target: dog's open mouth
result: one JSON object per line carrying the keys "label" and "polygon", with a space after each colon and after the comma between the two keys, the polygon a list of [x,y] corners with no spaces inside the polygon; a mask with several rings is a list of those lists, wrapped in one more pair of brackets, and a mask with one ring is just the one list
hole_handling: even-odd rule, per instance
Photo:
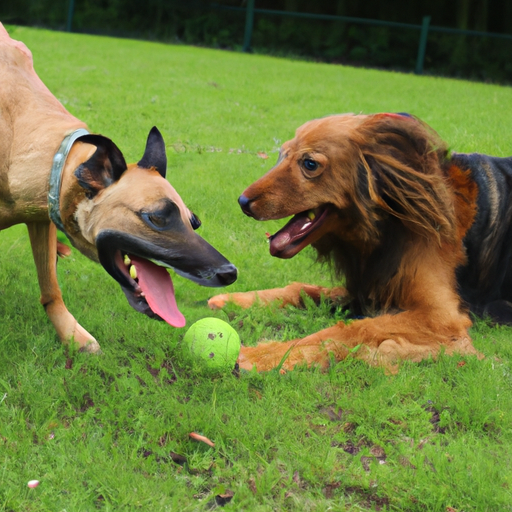
{"label": "dog's open mouth", "polygon": [[194,233],[176,234],[173,242],[163,246],[134,235],[114,230],[104,229],[97,235],[95,240],[99,261],[107,272],[119,283],[130,305],[137,311],[150,317],[163,320],[175,327],[184,327],[185,319],[177,307],[172,280],[166,268],[172,268],[177,274],[201,285],[211,287],[227,286],[237,279],[237,269],[216,250],[203,239]]}
{"label": "dog's open mouth", "polygon": [[[123,288],[132,307],[154,318],[160,318],[175,327],[183,327],[186,323],[185,318],[179,310],[175,299],[174,288],[171,277],[166,269],[146,259],[127,254],[122,257],[120,250],[115,261],[134,289],[133,293]],[[122,258],[122,263],[117,261]],[[148,306],[151,312],[147,310]]]}
{"label": "dog's open mouth", "polygon": [[295,215],[284,227],[275,234],[269,237],[270,245],[270,252],[272,256],[287,259],[292,257],[312,242],[310,235],[320,227],[326,219],[328,214],[328,207],[320,207],[313,210],[309,210]]}

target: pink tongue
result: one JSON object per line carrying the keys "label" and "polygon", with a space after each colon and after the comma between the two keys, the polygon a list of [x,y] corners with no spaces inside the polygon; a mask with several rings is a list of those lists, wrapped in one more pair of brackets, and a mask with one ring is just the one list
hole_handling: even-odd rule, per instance
{"label": "pink tongue", "polygon": [[298,214],[293,217],[286,225],[271,238],[270,247],[271,245],[271,251],[278,252],[283,250],[299,236],[303,234],[305,226],[311,224],[311,221],[306,214]]}
{"label": "pink tongue", "polygon": [[186,322],[185,318],[178,309],[175,298],[173,284],[170,275],[166,269],[147,260],[134,257],[130,255],[131,260],[137,271],[138,283],[145,295],[146,300],[151,310],[172,326],[177,327],[181,327],[185,326]]}

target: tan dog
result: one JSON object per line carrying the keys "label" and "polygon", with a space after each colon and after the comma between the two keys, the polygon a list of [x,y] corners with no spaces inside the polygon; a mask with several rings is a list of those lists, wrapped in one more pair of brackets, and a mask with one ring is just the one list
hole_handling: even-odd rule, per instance
{"label": "tan dog", "polygon": [[[74,341],[83,349],[94,352],[99,349],[98,343],[74,318],[65,307],[56,277],[57,244],[56,226],[66,233],[73,245],[88,257],[101,263],[110,275],[119,282],[132,307],[149,316],[162,319],[175,326],[184,326],[185,320],[177,308],[170,276],[161,265],[174,268],[177,273],[205,286],[224,286],[236,281],[237,269],[194,231],[200,224],[165,178],[166,160],[164,140],[156,128],[151,129],[143,157],[138,163],[127,166],[123,156],[113,142],[103,136],[88,134],[85,124],[69,114],[42,82],[34,71],[31,53],[24,44],[11,38],[0,23],[0,230],[24,222],[28,227],[41,293],[41,301],[62,342]],[[134,279],[130,273],[131,264],[137,269],[138,278]]]}
{"label": "tan dog", "polygon": [[298,340],[268,343],[243,348],[239,360],[241,368],[267,370],[285,360],[283,368],[288,369],[299,363],[329,365],[330,354],[338,361],[352,354],[369,362],[393,367],[396,362],[406,359],[415,361],[445,353],[477,354],[468,332],[471,322],[469,312],[490,317],[497,323],[512,325],[512,158],[496,158],[476,153],[464,154],[449,153],[446,145],[433,130],[419,120],[407,114],[333,115],[308,122],[297,130],[295,138],[283,144],[276,166],[245,190],[239,199],[243,212],[258,220],[280,219],[292,216],[288,223],[270,238],[270,252],[274,257],[291,258],[309,244],[316,250],[320,261],[329,262],[345,286],[331,289],[298,283],[279,289],[220,295],[209,300],[210,308],[220,308],[230,299],[243,307],[272,301],[301,306],[303,293],[318,301],[322,295],[345,307],[358,319],[347,324],[341,322]]}

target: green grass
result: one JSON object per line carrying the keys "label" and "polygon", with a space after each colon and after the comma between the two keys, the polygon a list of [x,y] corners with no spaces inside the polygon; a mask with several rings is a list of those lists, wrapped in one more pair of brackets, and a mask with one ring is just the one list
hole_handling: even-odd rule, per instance
{"label": "green grass", "polygon": [[[193,374],[180,362],[179,343],[185,331],[155,322],[131,310],[118,286],[102,269],[77,253],[59,263],[59,277],[68,309],[102,343],[102,356],[69,353],[61,346],[39,303],[37,281],[25,227],[17,226],[0,233],[0,343],[0,511],[205,511],[215,506],[217,494],[235,493],[225,510],[268,511],[278,510],[311,511],[340,510],[475,511],[512,510],[512,372],[512,330],[479,323],[471,330],[476,346],[486,357],[481,360],[455,357],[404,365],[396,377],[349,359],[324,372],[301,368],[282,376],[275,372],[210,379]],[[33,52],[37,72],[57,97],[94,131],[113,138],[130,162],[141,158],[148,130],[157,124],[167,141],[170,180],[203,223],[200,233],[238,266],[241,275],[232,291],[281,286],[295,280],[329,285],[329,271],[315,265],[311,250],[287,261],[270,258],[264,232],[275,231],[281,222],[257,223],[241,214],[235,198],[274,163],[277,147],[308,119],[341,112],[405,111],[418,115],[434,127],[455,151],[479,151],[501,156],[512,154],[512,89],[476,83],[319,64],[193,48],[10,27],[13,37],[24,41]],[[316,331],[342,317],[323,305],[305,310],[253,309],[245,312],[233,306],[213,314],[231,322],[247,345],[265,339],[287,339]],[[212,314],[204,304],[213,291],[176,277],[177,300],[189,323]],[[215,449],[191,440],[187,434],[195,430],[215,441]],[[37,489],[26,488],[30,478],[42,481]],[[258,158],[257,152],[267,152],[269,160]]]}

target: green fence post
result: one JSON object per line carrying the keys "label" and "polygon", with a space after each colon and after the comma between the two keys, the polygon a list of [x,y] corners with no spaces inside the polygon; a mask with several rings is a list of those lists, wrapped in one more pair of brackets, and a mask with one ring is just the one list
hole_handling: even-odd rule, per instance
{"label": "green fence post", "polygon": [[246,52],[251,52],[251,42],[253,29],[254,15],[254,6],[255,0],[248,0],[246,10],[246,19],[244,40],[243,51]]}
{"label": "green fence post", "polygon": [[426,49],[427,40],[431,16],[424,16],[422,22],[418,52],[415,71],[416,74],[422,74]]}
{"label": "green fence post", "polygon": [[74,12],[74,0],[69,0],[69,5],[67,21],[66,27],[66,31],[71,32],[72,30],[72,23]]}

